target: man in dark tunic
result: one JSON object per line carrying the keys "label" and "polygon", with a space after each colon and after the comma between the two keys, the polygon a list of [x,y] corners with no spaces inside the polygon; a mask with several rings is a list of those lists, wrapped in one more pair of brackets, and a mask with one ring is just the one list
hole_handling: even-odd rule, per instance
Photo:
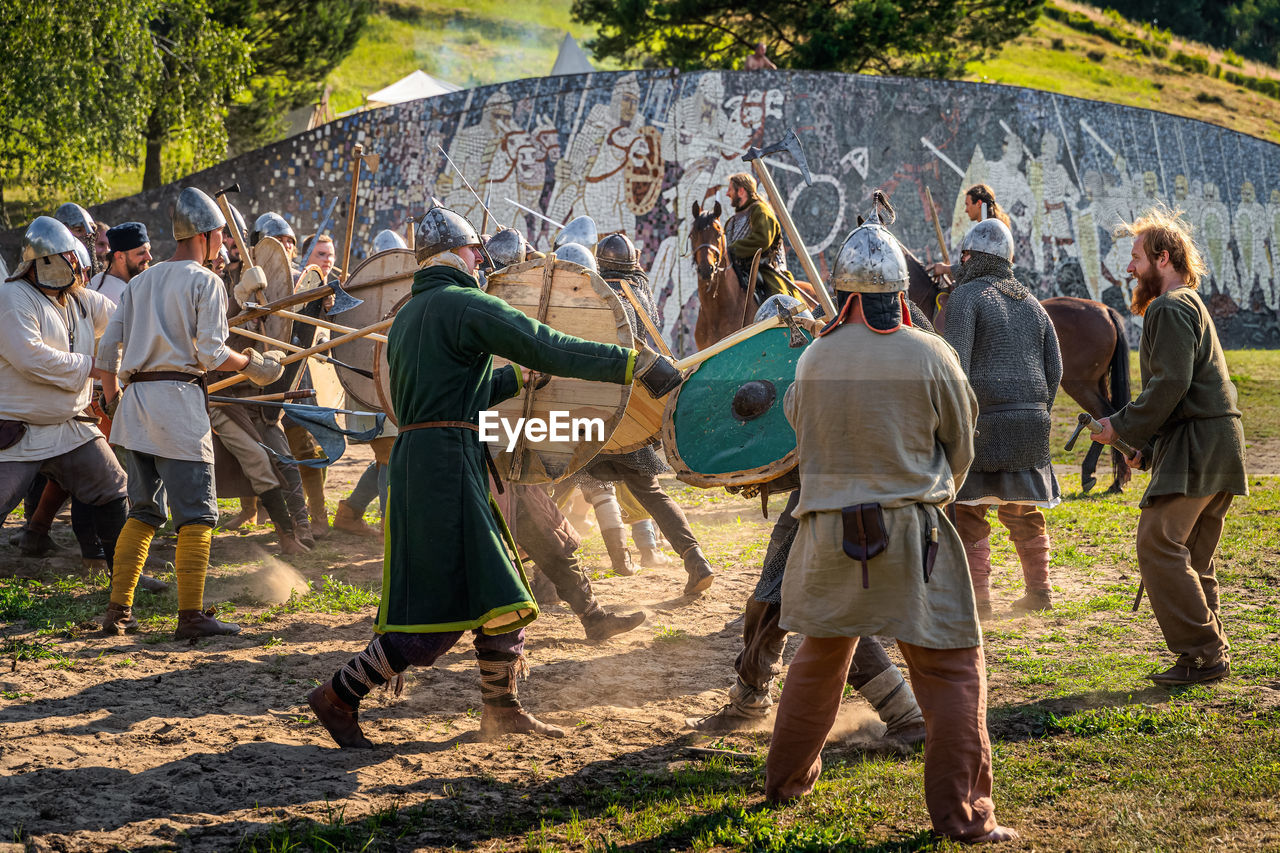
{"label": "man in dark tunic", "polygon": [[786,256],[782,241],[782,228],[770,204],[759,196],[755,179],[749,173],[737,173],[729,177],[729,198],[736,212],[725,224],[725,233],[730,260],[742,286],[748,288],[751,267],[757,250],[761,252],[755,298],[757,303],[762,303],[769,296],[782,293],[798,299],[802,298],[786,265]]}
{"label": "man in dark tunic", "polygon": [[1052,608],[1049,576],[1050,542],[1042,509],[1054,506],[1062,499],[1052,468],[1049,444],[1050,410],[1062,374],[1061,356],[1054,328],[1041,304],[1012,274],[1013,238],[1007,226],[996,218],[974,224],[961,244],[961,268],[946,310],[943,336],[953,347],[980,403],[974,462],[954,503],[957,527],[964,542],[980,616],[991,615],[989,576],[991,568],[987,512],[993,504],[1016,549],[1023,572],[1026,594],[1012,604],[1014,610],[1037,611]]}
{"label": "man in dark tunic", "polygon": [[1134,239],[1128,271],[1137,280],[1131,310],[1144,318],[1139,357],[1143,388],[1135,400],[1102,423],[1104,430],[1094,440],[1110,444],[1118,437],[1140,450],[1129,464],[1152,470],[1137,529],[1137,556],[1141,577],[1169,649],[1178,656],[1174,666],[1148,677],[1160,685],[1179,685],[1215,681],[1230,674],[1229,643],[1222,626],[1213,558],[1233,495],[1248,495],[1241,416],[1235,389],[1212,319],[1195,290],[1206,268],[1182,221],[1165,211],[1153,210],[1129,227]]}
{"label": "man in dark tunic", "polygon": [[430,666],[468,631],[473,631],[482,688],[481,738],[519,731],[563,738],[564,730],[537,721],[518,702],[516,677],[528,670],[523,657],[524,627],[536,618],[538,609],[515,554],[517,549],[489,491],[485,452],[478,434],[479,412],[520,392],[523,378],[512,365],[493,370],[493,354],[542,373],[624,384],[636,378],[658,397],[679,383],[678,371],[647,348],[639,352],[561,334],[480,290],[475,272],[483,257],[482,241],[469,221],[439,205],[427,211],[416,228],[416,257],[423,266],[414,277],[413,298],[398,311],[387,342],[393,406],[400,430],[390,457],[387,538],[382,598],[375,627],[377,638],[307,698],[318,718],[341,747],[371,748],[358,723],[357,704],[373,687],[395,681],[409,665]]}

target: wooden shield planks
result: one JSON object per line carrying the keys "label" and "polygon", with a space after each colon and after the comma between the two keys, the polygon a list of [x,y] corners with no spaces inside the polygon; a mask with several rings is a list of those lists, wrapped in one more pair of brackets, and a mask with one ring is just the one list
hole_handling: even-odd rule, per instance
{"label": "wooden shield planks", "polygon": [[625,453],[640,449],[648,445],[659,441],[665,407],[670,395],[656,399],[641,387],[634,389],[629,398],[622,420],[601,452],[608,453]]}
{"label": "wooden shield planks", "polygon": [[[259,297],[258,302],[263,304],[292,295],[295,291],[295,273],[288,254],[282,244],[274,238],[264,237],[253,249],[254,260],[262,269],[267,281],[266,289]],[[269,315],[261,319],[261,332],[277,340],[288,342],[292,340],[292,320],[278,315]]]}
{"label": "wooden shield planks", "polygon": [[[669,462],[681,481],[700,487],[747,485],[765,482],[791,470],[796,464],[796,436],[783,412],[783,397],[795,378],[796,365],[804,348],[790,348],[788,328],[766,330],[707,359],[669,397],[664,414],[662,441]],[[735,414],[734,403],[747,383],[767,386],[771,403],[747,419]]]}
{"label": "wooden shield planks", "polygon": [[[519,441],[509,453],[506,440],[493,447],[497,469],[502,477],[516,483],[547,483],[562,480],[581,468],[603,449],[624,418],[624,412],[632,395],[630,386],[553,376],[543,388],[525,387],[519,395],[494,407],[500,417],[514,427],[520,417],[547,419],[557,412],[569,419],[598,418],[604,422],[604,435],[585,436],[582,432],[566,441]],[[635,342],[623,307],[610,287],[596,274],[550,255],[545,259],[537,259],[509,267],[489,279],[488,292],[526,314],[547,323],[559,331],[582,338],[632,348]],[[495,357],[494,367],[508,363]]]}
{"label": "wooden shield planks", "polygon": [[[328,319],[353,328],[363,328],[391,315],[394,306],[409,295],[417,265],[412,250],[394,249],[374,255],[355,267],[343,287],[355,297],[364,301],[361,305]],[[348,395],[348,407],[390,412],[381,408],[375,380],[336,367],[337,375]],[[375,342],[366,338],[351,341],[334,348],[333,357],[358,368],[374,371],[376,362]]]}

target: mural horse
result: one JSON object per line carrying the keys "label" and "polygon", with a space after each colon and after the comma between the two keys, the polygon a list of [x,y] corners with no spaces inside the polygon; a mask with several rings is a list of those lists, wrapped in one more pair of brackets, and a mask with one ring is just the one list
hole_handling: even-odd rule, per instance
{"label": "mural horse", "polygon": [[[1094,418],[1108,417],[1130,401],[1130,354],[1122,316],[1115,309],[1095,301],[1073,297],[1053,297],[1041,301],[1060,341],[1071,341],[1071,347],[1061,347],[1063,372],[1061,383],[1062,390]],[[911,276],[909,296],[924,312],[940,333],[945,324],[945,307],[948,291],[929,275],[922,263],[904,247]],[[1088,493],[1096,483],[1095,470],[1104,446],[1093,441],[1081,465],[1081,492]],[[1114,478],[1106,493],[1120,493],[1131,478],[1131,473],[1121,454],[1112,449]]]}

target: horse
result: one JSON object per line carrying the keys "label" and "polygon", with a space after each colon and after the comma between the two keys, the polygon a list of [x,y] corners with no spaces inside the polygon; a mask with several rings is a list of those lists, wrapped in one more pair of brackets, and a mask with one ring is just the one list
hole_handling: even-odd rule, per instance
{"label": "horse", "polygon": [[703,209],[696,200],[692,205],[693,221],[689,232],[693,260],[698,276],[699,310],[695,324],[694,335],[697,348],[701,350],[743,327],[746,307],[746,294],[729,262],[724,232],[719,220],[722,213],[721,203],[717,200],[711,210]]}
{"label": "horse", "polygon": [[[1094,418],[1112,415],[1130,401],[1130,354],[1122,316],[1115,309],[1096,301],[1073,297],[1053,297],[1041,301],[1060,341],[1070,341],[1070,346],[1061,347],[1062,365],[1061,389]],[[930,276],[923,264],[903,247],[910,273],[909,298],[921,308],[940,334],[945,326],[945,305],[949,292]],[[1081,492],[1088,493],[1096,483],[1095,470],[1104,446],[1093,441],[1081,465]],[[1119,494],[1130,480],[1131,473],[1121,453],[1112,448],[1114,478],[1106,493]]]}

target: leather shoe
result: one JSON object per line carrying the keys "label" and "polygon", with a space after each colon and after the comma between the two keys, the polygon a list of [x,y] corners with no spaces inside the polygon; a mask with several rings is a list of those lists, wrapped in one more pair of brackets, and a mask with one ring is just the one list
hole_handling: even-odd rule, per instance
{"label": "leather shoe", "polygon": [[241,629],[238,624],[222,622],[213,617],[217,614],[214,607],[207,610],[179,610],[178,615],[178,624],[175,634],[175,639],[192,639],[208,636],[235,635],[239,633]]}
{"label": "leather shoe", "polygon": [[138,623],[132,614],[132,607],[114,603],[110,603],[103,619],[101,634],[105,636],[120,636],[130,631],[136,630]]}
{"label": "leather shoe", "polygon": [[1227,677],[1230,673],[1230,666],[1229,661],[1223,660],[1218,663],[1207,667],[1195,667],[1184,665],[1175,665],[1163,671],[1146,676],[1155,683],[1164,686],[1181,686],[1216,681]]}
{"label": "leather shoe", "polygon": [[487,741],[504,734],[535,734],[552,738],[564,738],[566,733],[563,728],[543,723],[519,706],[507,707],[485,704],[483,709],[479,734],[481,740]]}
{"label": "leather shoe", "polygon": [[684,596],[692,596],[700,594],[712,586],[715,575],[709,563],[697,545],[684,555],[684,564],[689,577],[684,592]]}
{"label": "leather shoe", "polygon": [[638,627],[645,622],[647,616],[642,612],[627,614],[619,614],[609,613],[598,607],[595,611],[583,615],[581,619],[587,638],[593,641],[599,642],[630,631]]}
{"label": "leather shoe", "polygon": [[316,715],[318,720],[325,728],[340,748],[369,749],[375,746],[363,733],[358,722],[358,710],[349,705],[337,696],[331,680],[311,691],[308,697],[308,703]]}

